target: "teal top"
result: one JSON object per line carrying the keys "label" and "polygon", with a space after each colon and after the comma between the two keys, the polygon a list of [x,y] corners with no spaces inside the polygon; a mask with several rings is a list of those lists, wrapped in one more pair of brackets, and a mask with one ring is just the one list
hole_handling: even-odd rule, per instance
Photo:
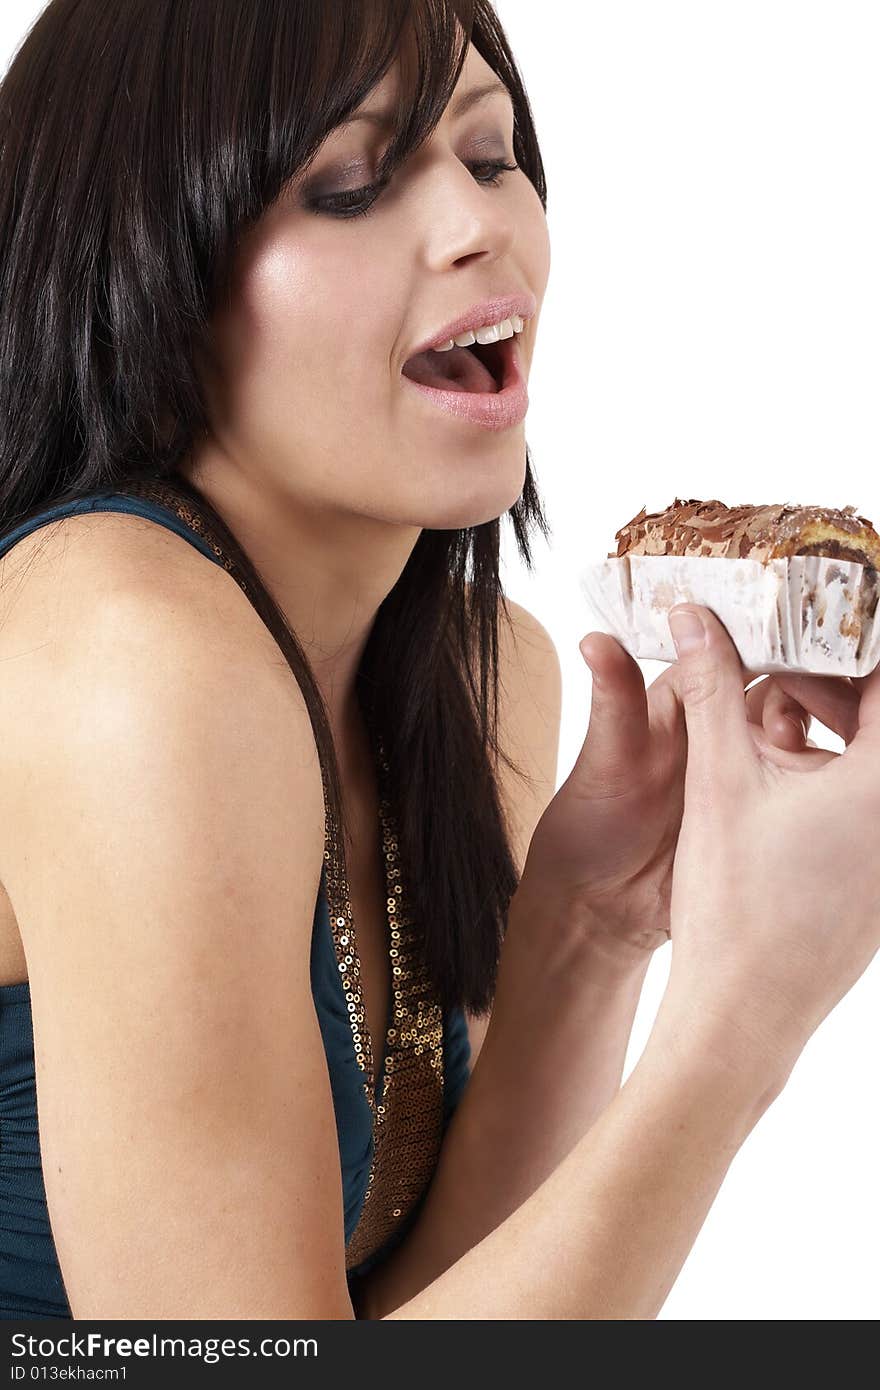
{"label": "teal top", "polygon": [[[53,1239],[45,1195],[39,1142],[33,1037],[29,983],[0,986],[0,1319],[72,1318]],[[374,1153],[373,1117],[354,1047],[347,1003],[331,929],[325,875],[322,871],[313,922],[310,962],[311,985],[329,1070],[342,1173],[345,1241],[349,1240],[359,1220],[369,1181]],[[216,562],[221,563],[211,546],[173,512],[152,500],[109,491],[46,509],[0,539],[0,557],[26,534],[65,514],[95,511],[129,512],[152,519],[176,532]],[[469,1077],[470,1048],[463,1010],[457,1008],[443,1015],[443,1133],[460,1098]],[[394,1249],[414,1221],[427,1187],[418,1203],[377,1250],[346,1271],[349,1281],[375,1267]],[[381,1089],[385,1058],[376,1058]]]}

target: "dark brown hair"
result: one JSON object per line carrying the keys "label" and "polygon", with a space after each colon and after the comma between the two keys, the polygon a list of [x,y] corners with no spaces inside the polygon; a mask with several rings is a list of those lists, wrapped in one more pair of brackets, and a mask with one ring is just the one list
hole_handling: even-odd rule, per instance
{"label": "dark brown hair", "polygon": [[[530,107],[505,35],[488,0],[113,0],[50,0],[19,47],[0,87],[0,536],[51,504],[157,480],[186,491],[245,580],[247,594],[279,644],[306,699],[337,825],[344,825],[338,769],[325,706],[301,646],[251,561],[216,510],[175,469],[210,425],[196,366],[241,233],[267,210],[333,129],[355,110],[398,58],[401,78],[398,120],[378,174],[390,175],[431,133],[451,99],[471,42],[512,93],[515,112],[514,157],[547,208],[544,174]],[[384,740],[409,902],[424,928],[425,959],[443,1005],[485,1012],[493,999],[500,944],[517,876],[493,767],[499,757],[519,772],[497,743],[498,622],[508,617],[499,579],[500,518],[461,530],[423,530],[398,581],[378,611],[356,680],[364,715]],[[548,536],[527,450],[525,488],[509,514],[522,560],[532,568],[529,535],[535,524]]]}

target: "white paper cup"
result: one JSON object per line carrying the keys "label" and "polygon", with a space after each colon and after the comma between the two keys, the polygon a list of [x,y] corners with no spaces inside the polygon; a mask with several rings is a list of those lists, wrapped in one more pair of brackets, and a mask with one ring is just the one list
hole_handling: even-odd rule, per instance
{"label": "white paper cup", "polygon": [[861,677],[880,662],[880,620],[877,615],[880,581],[876,569],[826,557],[800,556],[765,561],[724,557],[627,555],[587,565],[580,573],[581,590],[603,629],[615,637],[634,657],[672,662],[675,658],[666,615],[675,604],[692,603],[710,608],[727,629],[746,668],[762,672],[786,671]]}

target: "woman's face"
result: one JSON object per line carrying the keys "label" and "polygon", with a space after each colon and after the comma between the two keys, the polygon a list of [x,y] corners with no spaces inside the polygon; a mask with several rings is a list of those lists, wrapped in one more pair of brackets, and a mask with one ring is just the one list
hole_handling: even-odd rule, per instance
{"label": "woman's face", "polygon": [[[314,209],[314,201],[370,185],[389,134],[372,122],[358,120],[331,133],[306,172],[300,174],[240,244],[229,302],[214,319],[213,358],[206,386],[213,429],[212,453],[282,507],[299,504],[326,514],[342,512],[399,524],[442,529],[476,525],[503,514],[520,496],[525,474],[525,423],[494,431],[439,409],[401,375],[405,360],[442,326],[488,296],[531,291],[539,312],[547,283],[550,259],[547,223],[538,195],[523,171],[502,173],[497,187],[479,180],[468,164],[494,160],[513,164],[513,107],[505,92],[485,98],[455,119],[450,113],[464,90],[498,79],[472,45],[454,97],[431,137],[396,173],[365,216],[342,217]],[[538,313],[517,340],[522,374],[528,380]],[[391,102],[394,70],[359,109],[376,112]]]}

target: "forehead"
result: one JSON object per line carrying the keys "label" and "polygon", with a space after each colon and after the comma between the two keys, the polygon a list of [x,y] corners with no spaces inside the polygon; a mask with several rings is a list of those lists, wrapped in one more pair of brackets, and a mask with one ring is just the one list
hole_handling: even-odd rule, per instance
{"label": "forehead", "polygon": [[[491,84],[500,80],[495,72],[473,45],[469,43],[466,58],[450,104],[454,104],[454,99],[468,89]],[[389,107],[397,98],[399,87],[398,63],[395,61],[381,82],[374,87],[358,111],[364,111]]]}

